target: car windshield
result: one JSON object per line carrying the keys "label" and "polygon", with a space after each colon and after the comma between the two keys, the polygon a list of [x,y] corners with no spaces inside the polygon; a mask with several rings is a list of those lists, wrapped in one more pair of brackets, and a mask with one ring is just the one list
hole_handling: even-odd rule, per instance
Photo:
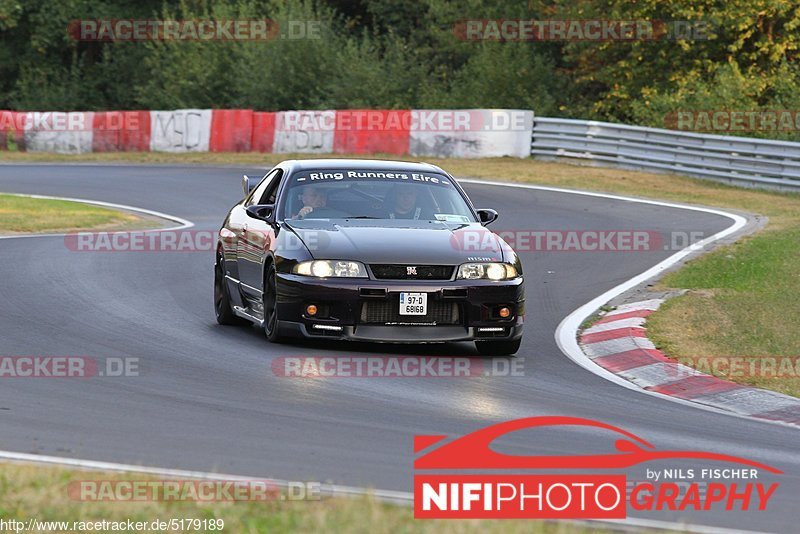
{"label": "car windshield", "polygon": [[477,222],[468,204],[447,176],[436,173],[397,171],[346,170],[309,170],[298,172],[292,175],[279,209],[284,219],[329,219],[344,218],[425,220],[460,223]]}

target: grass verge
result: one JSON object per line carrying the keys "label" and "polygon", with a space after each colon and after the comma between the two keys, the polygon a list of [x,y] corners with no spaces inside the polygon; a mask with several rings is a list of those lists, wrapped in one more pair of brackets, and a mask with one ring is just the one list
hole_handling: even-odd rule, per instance
{"label": "grass verge", "polygon": [[[691,289],[686,295],[671,300],[648,319],[648,331],[652,338],[668,355],[681,359],[713,358],[723,361],[769,362],[779,358],[795,358],[794,372],[785,369],[781,376],[769,376],[767,367],[755,376],[730,373],[731,365],[709,370],[724,378],[800,396],[800,371],[796,362],[800,354],[800,268],[800,195],[736,188],[713,182],[678,176],[508,158],[474,160],[428,159],[456,175],[582,189],[736,209],[769,216],[769,224],[763,231],[695,260],[662,280],[658,289],[675,288]],[[14,161],[170,163],[255,166],[272,164],[284,159],[310,157],[296,154],[177,154],[155,153],[88,154],[77,156],[50,154],[0,153],[0,161]]]}
{"label": "grass verge", "polygon": [[[155,482],[159,480],[151,476],[83,471],[31,464],[0,463],[0,517],[6,520],[68,522],[68,528],[47,530],[51,532],[77,531],[72,522],[128,522],[143,522],[151,525],[154,520],[189,519],[224,520],[224,528],[221,532],[245,533],[268,532],[327,532],[331,531],[361,533],[429,532],[458,533],[487,532],[492,533],[575,534],[603,531],[568,523],[528,521],[440,520],[414,521],[412,508],[383,504],[372,498],[326,498],[315,501],[291,501],[285,500],[220,502],[172,501],[95,501],[81,500],[68,490],[70,483],[89,481],[144,481]],[[213,532],[202,528],[183,531]]]}
{"label": "grass verge", "polygon": [[64,233],[85,230],[125,230],[158,227],[162,223],[130,213],[77,202],[34,198],[0,193],[0,235],[27,233]]}
{"label": "grass verge", "polygon": [[800,289],[800,226],[778,230],[768,229],[760,234],[710,254],[665,277],[662,285],[691,289],[687,295],[667,301],[661,310],[648,318],[648,336],[668,354],[704,371],[736,382],[774,390],[800,397]]}

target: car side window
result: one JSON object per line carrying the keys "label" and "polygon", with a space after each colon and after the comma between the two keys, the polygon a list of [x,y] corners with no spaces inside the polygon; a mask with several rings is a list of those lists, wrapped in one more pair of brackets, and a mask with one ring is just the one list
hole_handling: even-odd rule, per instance
{"label": "car side window", "polygon": [[275,204],[277,200],[277,194],[283,173],[283,170],[277,169],[276,175],[272,177],[268,186],[264,192],[259,203],[262,204]]}
{"label": "car side window", "polygon": [[256,204],[267,203],[269,202],[261,202],[262,198],[264,198],[266,192],[270,189],[275,190],[278,188],[270,187],[278,184],[279,178],[282,173],[281,169],[275,169],[267,174],[257,187],[252,192],[245,205],[248,206]]}

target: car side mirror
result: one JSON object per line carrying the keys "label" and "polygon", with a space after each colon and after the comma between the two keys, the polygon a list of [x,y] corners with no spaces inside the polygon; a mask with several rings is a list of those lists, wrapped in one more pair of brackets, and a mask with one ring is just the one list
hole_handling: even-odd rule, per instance
{"label": "car side mirror", "polygon": [[254,205],[248,206],[245,210],[249,217],[269,222],[274,222],[274,214],[275,208],[274,204],[262,204],[258,205]]}
{"label": "car side mirror", "polygon": [[263,177],[243,175],[242,188],[246,198],[250,193],[258,184]]}
{"label": "car side mirror", "polygon": [[486,226],[490,224],[496,220],[499,216],[497,211],[492,209],[478,209],[477,211],[480,221],[482,225]]}

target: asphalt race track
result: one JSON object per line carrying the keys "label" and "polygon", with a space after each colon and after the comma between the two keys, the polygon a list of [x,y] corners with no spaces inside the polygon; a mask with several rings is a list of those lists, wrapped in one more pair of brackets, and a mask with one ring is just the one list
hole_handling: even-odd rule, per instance
{"label": "asphalt race track", "polygon": [[[3,379],[0,385],[0,450],[291,480],[310,480],[411,492],[414,434],[462,435],[496,422],[537,415],[565,415],[591,418],[624,428],[665,450],[702,450],[741,456],[777,467],[786,473],[774,479],[781,484],[764,512],[685,511],[629,512],[631,516],[748,530],[796,531],[797,497],[800,493],[800,435],[795,429],[708,412],[627,390],[586,371],[560,353],[553,336],[558,323],[581,304],[666,258],[672,252],[522,252],[527,291],[526,335],[517,358],[523,359],[524,376],[449,378],[359,378],[299,379],[274,376],[270,362],[282,356],[392,355],[399,354],[477,356],[472,344],[403,347],[378,345],[320,344],[271,345],[254,328],[217,326],[212,303],[213,252],[72,252],[60,236],[0,240],[0,355],[73,355],[140,358],[140,376],[78,379]],[[241,174],[255,169],[166,166],[108,166],[0,165],[0,191],[74,197],[118,203],[164,212],[193,221],[196,230],[217,230],[226,212],[239,199]],[[729,219],[705,213],[572,194],[468,184],[464,185],[477,207],[498,208],[501,216],[491,229],[702,231],[708,236],[729,226]],[[564,429],[521,432],[500,439],[497,449],[516,454],[588,454],[612,451],[613,443],[600,432]],[[660,467],[729,467],[673,460]],[[643,480],[648,463],[627,470],[628,480]]]}

